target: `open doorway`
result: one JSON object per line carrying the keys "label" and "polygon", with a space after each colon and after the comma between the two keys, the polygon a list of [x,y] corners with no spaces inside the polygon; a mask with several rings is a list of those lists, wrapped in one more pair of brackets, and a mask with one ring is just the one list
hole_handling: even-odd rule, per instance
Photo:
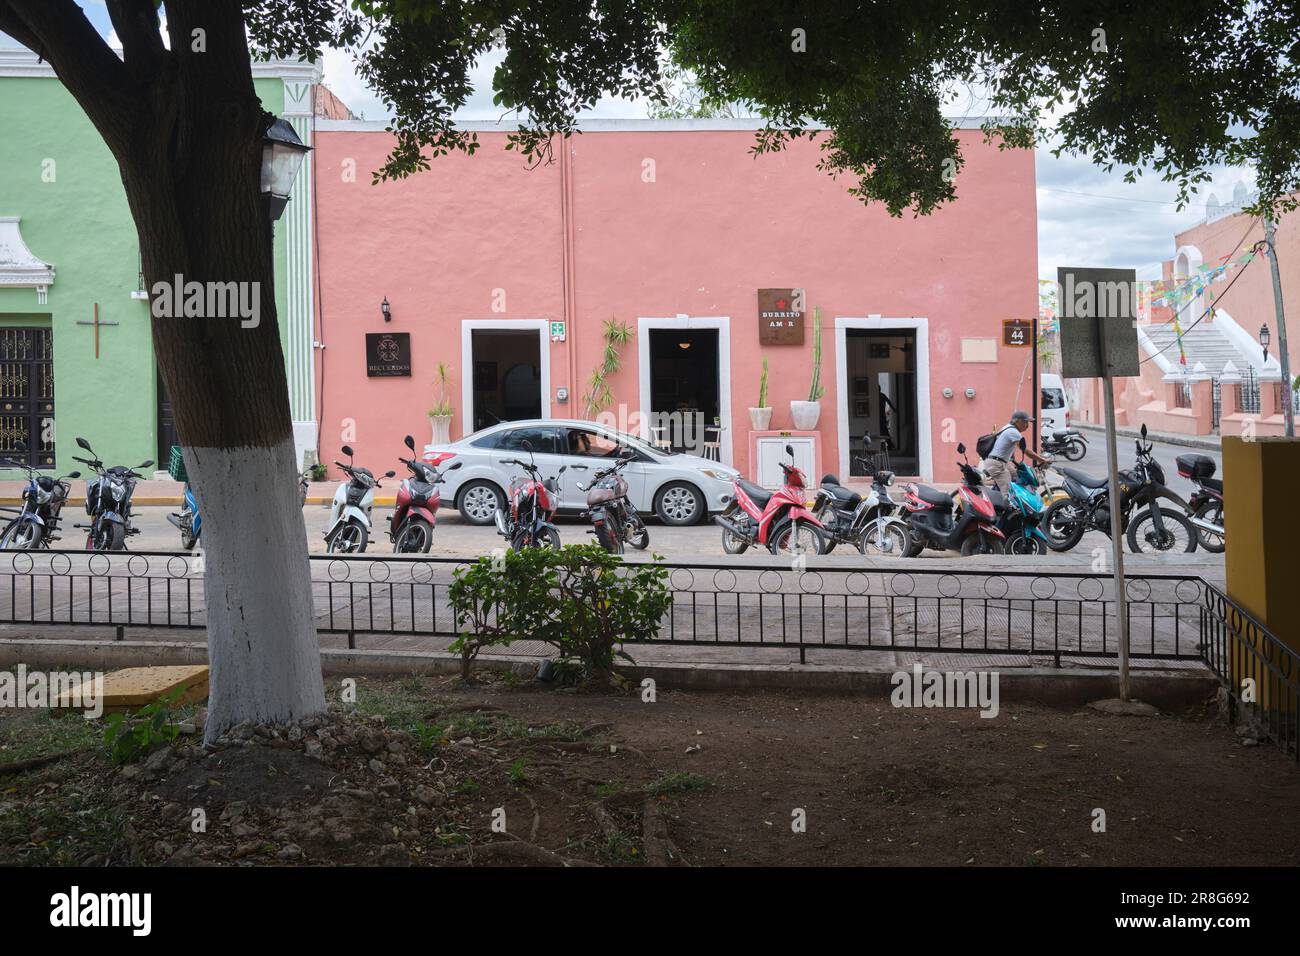
{"label": "open doorway", "polygon": [[495,330],[473,329],[471,333],[471,366],[468,372],[472,377],[472,427],[475,432],[499,422],[543,417],[543,389],[540,339],[536,331],[511,329]]}
{"label": "open doorway", "polygon": [[651,436],[654,440],[668,443],[673,451],[701,454],[705,443],[716,441],[722,424],[719,353],[719,331],[715,329],[653,329],[649,329],[649,403]]}
{"label": "open doorway", "polygon": [[[902,475],[921,474],[920,463],[917,380],[917,334],[913,329],[894,329],[870,330],[850,328],[845,331],[847,387],[842,400],[846,401],[851,475],[864,476],[864,470],[853,458],[865,450],[876,451],[882,438],[888,440],[893,470]],[[864,449],[864,435],[871,435],[871,449]]]}

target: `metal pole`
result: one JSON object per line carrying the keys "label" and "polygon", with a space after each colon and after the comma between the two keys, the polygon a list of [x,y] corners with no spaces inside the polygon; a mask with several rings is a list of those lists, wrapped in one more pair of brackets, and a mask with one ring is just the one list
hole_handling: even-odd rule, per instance
{"label": "metal pole", "polygon": [[1276,318],[1278,330],[1278,348],[1282,382],[1284,423],[1286,437],[1295,437],[1293,380],[1290,369],[1288,346],[1279,265],[1274,241],[1275,235],[1275,224],[1271,217],[1265,217],[1264,223],[1266,246],[1270,262]]}
{"label": "metal pole", "polygon": [[1034,420],[1032,429],[1033,435],[1033,449],[1036,454],[1039,450],[1039,437],[1040,425],[1038,421],[1039,415],[1041,394],[1040,377],[1038,368],[1039,354],[1039,320],[1036,315],[1031,318],[1032,328],[1031,343],[1033,352],[1032,363],[1031,398],[1032,402],[1031,411]]}
{"label": "metal pole", "polygon": [[1108,502],[1110,513],[1112,552],[1114,571],[1115,602],[1119,632],[1119,698],[1123,701],[1130,700],[1128,625],[1123,560],[1121,492],[1118,477],[1116,423],[1113,391],[1105,334],[1105,318],[1099,316],[1096,320],[1098,352],[1102,369],[1102,379],[1105,413],[1109,487]]}

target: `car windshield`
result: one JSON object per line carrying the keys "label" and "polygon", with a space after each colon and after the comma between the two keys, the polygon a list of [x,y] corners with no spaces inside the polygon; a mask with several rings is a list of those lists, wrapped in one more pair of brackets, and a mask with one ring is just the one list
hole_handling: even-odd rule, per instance
{"label": "car windshield", "polygon": [[641,452],[652,454],[664,454],[664,449],[655,447],[640,437],[621,431],[610,429],[609,434],[615,436],[620,442]]}

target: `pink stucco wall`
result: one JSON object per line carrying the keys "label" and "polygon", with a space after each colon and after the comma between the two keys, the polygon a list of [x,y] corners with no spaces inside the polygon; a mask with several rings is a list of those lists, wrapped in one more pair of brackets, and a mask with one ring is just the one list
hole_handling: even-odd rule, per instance
{"label": "pink stucco wall", "polygon": [[[959,132],[967,163],[957,182],[959,201],[930,217],[891,219],[881,207],[865,207],[846,192],[849,183],[816,171],[818,148],[804,141],[777,155],[752,157],[752,131],[587,131],[566,144],[571,165],[572,315],[568,341],[551,345],[552,416],[581,417],[580,397],[601,352],[600,324],[611,316],[636,328],[638,317],[729,316],[731,327],[731,451],[733,465],[750,473],[747,408],[755,404],[762,356],[770,358],[773,428],[790,428],[789,400],[807,397],[812,334],[802,347],[759,346],[756,289],[802,286],[809,306],[820,306],[824,333],[821,457],[832,467],[838,455],[835,319],[840,316],[928,317],[934,480],[955,478],[955,446],[1007,419],[1029,352],[999,348],[997,364],[961,363],[962,337],[1001,338],[1001,320],[1037,314],[1034,155],[984,144],[978,131]],[[440,360],[452,366],[457,437],[460,433],[462,319],[565,319],[564,194],[560,162],[528,171],[498,133],[481,133],[477,155],[434,158],[431,169],[402,182],[371,185],[369,172],[379,166],[391,142],[385,132],[326,123],[316,136],[323,362],[322,457],[328,459],[351,421],[359,460],[391,461],[407,432],[426,442],[434,370]],[[410,331],[412,338],[412,378],[367,378],[361,354],[365,331]],[[639,406],[636,341],[624,350],[622,370],[611,380],[616,402]],[[554,404],[554,389],[567,385],[573,398],[565,405]],[[378,306],[387,295],[394,319],[385,327]],[[494,290],[505,290],[505,312],[493,312]],[[1031,395],[1025,374],[1021,404]]]}

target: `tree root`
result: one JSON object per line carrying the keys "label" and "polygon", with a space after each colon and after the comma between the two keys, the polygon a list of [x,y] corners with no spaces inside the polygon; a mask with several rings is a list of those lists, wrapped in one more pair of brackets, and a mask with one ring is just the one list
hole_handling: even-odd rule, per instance
{"label": "tree root", "polygon": [[64,758],[86,752],[89,748],[84,747],[6,764],[0,764],[0,777],[20,773],[56,762]]}
{"label": "tree root", "polygon": [[598,864],[576,859],[564,857],[535,844],[507,834],[509,840],[477,845],[469,845],[434,851],[432,855],[444,858],[466,856],[472,865],[478,859],[501,858],[547,866],[574,867],[599,866]]}
{"label": "tree root", "polygon": [[668,836],[666,821],[660,811],[653,797],[647,797],[642,804],[642,825],[643,859],[646,866],[666,867],[671,861],[670,842]]}

